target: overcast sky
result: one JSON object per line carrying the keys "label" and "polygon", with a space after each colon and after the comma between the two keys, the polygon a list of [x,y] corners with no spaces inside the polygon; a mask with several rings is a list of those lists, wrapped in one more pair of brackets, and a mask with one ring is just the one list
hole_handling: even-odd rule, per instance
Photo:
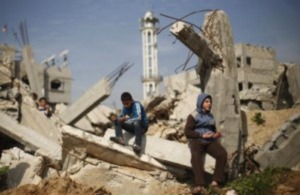
{"label": "overcast sky", "polygon": [[[142,72],[142,51],[140,27],[139,19],[143,17],[147,10],[152,10],[155,16],[159,18],[161,28],[174,21],[159,14],[163,14],[178,18],[194,11],[209,9],[223,9],[229,16],[235,43],[249,43],[268,47],[272,47],[276,50],[278,60],[282,62],[294,62],[300,64],[300,0],[294,0],[0,0],[0,25],[7,25],[9,31],[6,33],[0,32],[0,43],[8,43],[20,48],[12,35],[11,28],[17,32],[20,21],[27,21],[30,43],[33,48],[36,61],[40,62],[54,54],[58,56],[65,49],[69,49],[69,66],[73,75],[72,98],[73,102],[100,79],[106,76],[126,60],[135,65],[123,75],[115,86],[110,97],[104,103],[110,106],[114,103],[119,106],[119,96],[124,91],[130,91],[136,100],[141,100],[143,92],[141,80]],[[165,76],[173,75],[176,68],[186,60],[188,50],[179,40],[174,43],[175,39],[167,29],[158,35],[158,49],[159,53],[158,60],[160,75]],[[203,25],[204,13],[199,13],[185,19],[199,26]],[[193,62],[188,66],[194,66]]]}

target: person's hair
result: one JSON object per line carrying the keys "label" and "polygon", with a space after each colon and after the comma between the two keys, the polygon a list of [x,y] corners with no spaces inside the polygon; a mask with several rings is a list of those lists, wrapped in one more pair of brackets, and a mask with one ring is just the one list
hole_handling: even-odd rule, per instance
{"label": "person's hair", "polygon": [[38,98],[38,95],[37,94],[33,92],[32,94],[32,98],[35,100],[39,99]]}
{"label": "person's hair", "polygon": [[47,103],[47,99],[45,97],[41,97],[40,99],[39,97],[39,102],[42,102],[40,101],[45,100]]}
{"label": "person's hair", "polygon": [[130,93],[128,92],[123,92],[121,96],[121,101],[129,101],[133,100],[133,99]]}

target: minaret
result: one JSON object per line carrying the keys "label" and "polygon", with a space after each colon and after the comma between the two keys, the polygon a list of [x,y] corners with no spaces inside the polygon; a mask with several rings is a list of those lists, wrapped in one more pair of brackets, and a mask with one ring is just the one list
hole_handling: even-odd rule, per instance
{"label": "minaret", "polygon": [[141,28],[140,30],[142,34],[143,59],[143,75],[142,79],[143,85],[143,95],[144,99],[146,99],[152,96],[157,96],[159,92],[158,84],[162,79],[162,78],[158,73],[158,62],[157,58],[158,54],[157,47],[157,36],[156,31],[157,33],[158,28],[156,25],[159,21],[158,19],[154,17],[152,12],[151,11],[147,11],[144,16],[141,20]]}

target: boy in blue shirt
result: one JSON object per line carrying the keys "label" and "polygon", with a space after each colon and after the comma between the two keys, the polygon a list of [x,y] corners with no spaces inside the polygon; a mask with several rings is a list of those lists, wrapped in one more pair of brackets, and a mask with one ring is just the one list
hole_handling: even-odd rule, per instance
{"label": "boy in blue shirt", "polygon": [[135,142],[133,146],[132,145],[133,149],[137,154],[141,152],[142,137],[146,132],[148,129],[149,123],[144,109],[140,102],[136,101],[134,101],[130,93],[126,92],[125,92],[121,94],[121,99],[123,106],[122,111],[118,117],[112,118],[115,123],[115,133],[116,137],[111,137],[110,140],[125,146],[125,142],[124,142],[122,129],[135,135]]}

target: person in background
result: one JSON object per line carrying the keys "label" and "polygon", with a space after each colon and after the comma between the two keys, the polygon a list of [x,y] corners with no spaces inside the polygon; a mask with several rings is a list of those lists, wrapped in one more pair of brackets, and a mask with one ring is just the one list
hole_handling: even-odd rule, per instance
{"label": "person in background", "polygon": [[49,106],[46,98],[45,97],[41,97],[39,100],[39,104],[38,109],[39,111],[44,113],[46,117],[47,116],[49,119],[52,115],[52,110],[50,106]]}
{"label": "person in background", "polygon": [[205,186],[204,177],[204,168],[203,155],[207,153],[216,159],[216,163],[212,181],[210,185],[212,187],[218,187],[219,183],[223,181],[225,168],[227,160],[227,153],[224,148],[217,140],[221,135],[221,133],[216,131],[214,116],[211,112],[212,102],[212,97],[207,94],[203,93],[198,96],[197,103],[197,107],[195,111],[188,115],[185,127],[185,134],[189,140],[189,146],[191,153],[191,162],[195,178],[196,185],[191,192],[194,194],[200,194],[205,191],[204,184]]}
{"label": "person in background", "polygon": [[36,106],[37,109],[39,106],[39,104],[37,100],[38,100],[38,95],[37,94],[33,92],[31,95],[32,95],[32,98]]}
{"label": "person in background", "polygon": [[144,108],[141,104],[140,102],[136,101],[133,100],[132,95],[128,92],[123,92],[121,96],[121,99],[123,106],[122,110],[118,117],[114,116],[112,116],[111,120],[113,120],[115,124],[115,137],[111,137],[110,140],[125,146],[125,142],[123,138],[123,134],[122,129],[126,131],[135,135],[135,141],[132,147],[133,149],[136,153],[141,153],[142,137],[145,134],[148,129],[149,124]]}

